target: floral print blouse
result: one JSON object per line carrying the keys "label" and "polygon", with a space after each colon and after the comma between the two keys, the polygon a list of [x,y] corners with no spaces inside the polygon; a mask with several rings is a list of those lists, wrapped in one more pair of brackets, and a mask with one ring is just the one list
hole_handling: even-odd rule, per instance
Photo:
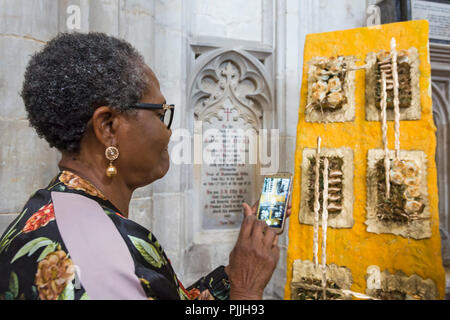
{"label": "floral print blouse", "polygon": [[69,171],[61,171],[45,189],[40,189],[31,196],[21,213],[8,227],[0,239],[0,300],[26,299],[57,300],[89,299],[89,294],[80,283],[75,283],[75,268],[57,227],[51,195],[51,191],[76,193],[97,201],[120,232],[130,252],[134,262],[136,275],[149,299],[228,299],[230,284],[222,265],[186,289],[178,279],[164,251],[152,233],[142,226],[122,216],[118,209],[109,201],[89,182]]}

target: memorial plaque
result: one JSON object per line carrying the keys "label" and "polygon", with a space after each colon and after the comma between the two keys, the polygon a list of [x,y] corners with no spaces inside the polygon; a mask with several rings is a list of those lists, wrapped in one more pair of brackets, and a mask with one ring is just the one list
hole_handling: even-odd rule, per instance
{"label": "memorial plaque", "polygon": [[228,106],[219,111],[219,115],[225,115],[219,120],[213,120],[212,128],[220,130],[214,130],[212,134],[208,135],[207,132],[209,128],[207,126],[203,137],[204,151],[211,156],[212,163],[202,165],[202,173],[201,177],[203,193],[202,202],[204,215],[203,226],[206,229],[221,227],[229,228],[239,227],[242,220],[242,202],[249,202],[251,195],[251,183],[254,179],[254,166],[245,162],[246,157],[248,160],[248,139],[243,135],[245,124],[241,119],[231,116],[237,113],[236,109],[232,109]]}
{"label": "memorial plaque", "polygon": [[429,24],[429,35],[430,41],[432,41],[450,44],[450,4],[448,3],[429,1],[416,0],[412,0],[411,10],[412,16],[412,20],[428,20]]}
{"label": "memorial plaque", "polygon": [[210,106],[202,119],[202,125],[203,161],[201,168],[201,207],[203,211],[202,228],[207,229],[219,229],[239,228],[243,217],[242,202],[251,203],[253,195],[252,183],[255,179],[256,162],[254,149],[256,141],[256,121],[249,111],[247,103],[251,105],[250,101],[241,96],[242,91],[249,89],[247,84],[239,83],[239,70],[232,62],[228,61],[219,66],[218,71],[220,78],[218,82],[205,78],[203,84],[205,90],[216,92],[205,104]]}

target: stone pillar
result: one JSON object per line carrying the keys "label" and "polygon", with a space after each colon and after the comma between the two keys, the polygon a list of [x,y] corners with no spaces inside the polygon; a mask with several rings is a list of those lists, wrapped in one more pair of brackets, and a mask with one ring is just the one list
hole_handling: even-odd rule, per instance
{"label": "stone pillar", "polygon": [[0,145],[0,194],[0,232],[1,234],[20,210],[34,191],[46,185],[57,172],[58,153],[54,149],[50,149],[45,141],[38,138],[34,130],[29,125],[22,100],[19,94],[22,87],[23,75],[31,54],[38,50],[58,32],[58,2],[49,0],[35,0],[31,1],[21,0],[15,1],[1,0],[0,5]]}
{"label": "stone pillar", "polygon": [[[171,0],[169,1],[156,1],[154,7],[154,38],[152,44],[154,52],[154,58],[149,64],[159,80],[161,91],[169,104],[175,104],[175,112],[171,129],[174,131],[180,128],[186,128],[185,86],[186,80],[186,18],[185,11],[188,4],[184,1]],[[184,229],[185,219],[189,219],[192,214],[189,210],[189,203],[185,192],[187,187],[183,169],[186,165],[176,165],[171,161],[170,168],[167,174],[161,179],[153,183],[153,232],[171,259],[174,269],[178,276],[183,280]],[[169,144],[169,155],[174,144],[172,140]]]}
{"label": "stone pillar", "polygon": [[[118,15],[118,37],[124,39],[133,45],[143,56],[146,63],[153,69],[153,66],[156,49],[155,40],[155,14],[155,5],[153,0],[148,1],[138,0],[127,0],[123,1],[119,1],[117,11]],[[153,184],[136,190],[133,195],[130,205],[130,213],[129,218],[137,222],[150,230],[153,230],[153,207],[154,203],[153,194]]]}

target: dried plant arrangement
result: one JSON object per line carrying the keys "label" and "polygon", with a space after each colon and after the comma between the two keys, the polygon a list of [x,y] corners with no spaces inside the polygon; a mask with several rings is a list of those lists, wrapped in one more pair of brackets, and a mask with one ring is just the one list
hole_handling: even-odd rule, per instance
{"label": "dried plant arrangement", "polygon": [[[420,169],[414,160],[399,160],[395,159],[390,161],[390,168],[389,175],[391,183],[390,194],[389,198],[379,196],[377,203],[377,219],[384,221],[410,222],[417,219],[420,219],[425,207],[423,197],[420,191]],[[378,160],[375,165],[375,170],[377,185],[377,194],[384,195],[386,191],[384,160]]]}
{"label": "dried plant arrangement", "polygon": [[323,276],[323,268],[318,265],[316,266],[312,261],[306,260],[295,260],[293,264],[293,278],[290,286],[291,288],[291,300],[347,300],[351,299],[352,295],[349,290],[352,284],[352,278],[350,270],[344,267],[340,267],[334,264],[326,265],[326,284],[324,287]]}
{"label": "dried plant arrangement", "polygon": [[338,122],[353,121],[355,116],[355,103],[354,99],[355,81],[355,72],[358,68],[355,65],[356,58],[353,56],[334,56],[330,57],[313,57],[308,63],[308,96],[304,119],[308,122]]}
{"label": "dried plant arrangement", "polygon": [[[381,76],[383,70],[388,76],[386,81],[387,83],[387,109],[394,109],[394,85],[391,53],[383,50],[376,54],[375,74],[376,78],[375,96],[376,98],[376,106],[379,110],[381,107],[381,85],[382,81]],[[411,68],[409,55],[408,51],[403,49],[398,52],[397,67],[399,87],[399,104],[400,108],[408,108],[411,104],[412,97],[411,84]]]}
{"label": "dried plant arrangement", "polygon": [[[380,117],[379,112],[382,107],[382,73],[386,73],[386,98],[387,120],[394,120],[395,97],[396,83],[398,92],[397,96],[400,116],[400,120],[419,120],[421,116],[421,112],[419,82],[419,65],[420,61],[418,51],[414,46],[408,49],[402,49],[397,52],[394,46],[390,51],[382,50],[376,53],[372,52],[368,53],[366,57],[366,120],[371,121],[379,121]],[[395,63],[392,62],[395,58]]]}
{"label": "dried plant arrangement", "polygon": [[300,282],[295,282],[291,283],[291,291],[292,295],[291,299],[294,300],[350,300],[351,296],[345,294],[341,291],[339,287],[335,282],[331,280],[327,280],[326,293],[325,295],[323,294],[322,281],[318,279],[302,277]]}
{"label": "dried plant arrangement", "polygon": [[[324,178],[323,172],[324,166],[324,160],[327,159],[329,164],[327,179],[328,181],[327,202],[328,226],[334,228],[351,228],[354,222],[353,217],[353,204],[354,200],[353,187],[353,150],[349,148],[338,148],[334,149],[326,148],[322,148],[320,154],[318,184],[318,203],[323,204]],[[316,160],[315,149],[309,148],[303,149],[301,192],[301,203],[299,215],[299,219],[300,223],[313,225],[314,221],[315,183],[315,174]],[[323,206],[318,206],[318,215],[322,217]]]}
{"label": "dried plant arrangement", "polygon": [[[371,149],[368,153],[367,190],[367,208],[366,223],[368,232],[381,233],[389,233],[403,236],[409,238],[422,239],[431,237],[430,214],[428,200],[426,180],[426,159],[423,151],[408,151],[400,150],[399,158],[396,158],[394,150],[390,150],[387,155],[388,161],[388,174],[386,175],[385,160],[385,151],[380,149]],[[386,176],[389,179],[389,194],[386,193]]]}
{"label": "dried plant arrangement", "polygon": [[381,300],[432,300],[438,298],[438,291],[436,285],[432,279],[426,279],[425,280],[416,274],[408,276],[401,271],[397,271],[395,274],[391,274],[387,269],[381,272],[379,266],[371,265],[367,269],[365,279],[366,277],[366,294]]}
{"label": "dried plant arrangement", "polygon": [[[328,204],[327,208],[329,214],[336,215],[342,213],[343,197],[343,174],[342,170],[343,164],[343,159],[339,157],[328,157],[329,165],[328,174]],[[314,182],[315,177],[314,172],[315,163],[316,163],[315,157],[309,157],[308,180],[308,192],[309,196],[308,203],[309,211],[314,212]],[[323,202],[324,179],[324,175],[323,171],[324,167],[324,161],[325,157],[320,157],[319,196],[319,202]],[[323,211],[321,206],[318,213],[321,215]]]}

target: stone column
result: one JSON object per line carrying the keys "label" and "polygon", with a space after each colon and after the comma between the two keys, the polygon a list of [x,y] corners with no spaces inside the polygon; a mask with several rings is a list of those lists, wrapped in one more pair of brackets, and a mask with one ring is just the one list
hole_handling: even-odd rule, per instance
{"label": "stone column", "polygon": [[[186,18],[185,11],[188,4],[184,1],[171,0],[169,1],[156,1],[154,8],[154,38],[152,43],[154,52],[154,58],[149,64],[155,73],[160,83],[161,91],[169,104],[175,104],[175,111],[171,131],[186,127],[186,119],[187,115],[185,103],[186,67]],[[171,160],[169,172],[161,179],[153,183],[153,231],[169,257],[178,276],[182,279],[184,271],[183,267],[184,237],[184,222],[193,213],[189,211],[189,201],[186,197],[187,186],[185,176],[185,165],[174,164]],[[169,153],[171,152],[174,142],[169,142]]]}
{"label": "stone column", "polygon": [[[154,24],[155,22],[155,2],[152,0],[122,0],[118,2],[118,37],[124,39],[130,43],[142,54],[147,65],[153,68],[154,59],[156,50],[155,41],[154,42],[155,32]],[[153,184],[137,189],[134,193],[130,205],[130,213],[129,218],[137,222],[147,228],[153,231]]]}
{"label": "stone column", "polygon": [[19,94],[21,90],[25,68],[31,55],[38,50],[58,32],[58,2],[49,0],[19,0],[15,1],[1,0],[0,5],[0,147],[0,213],[0,235],[12,220],[21,210],[26,201],[37,188],[45,187],[50,180],[58,171],[57,166],[58,154],[55,149],[50,149],[45,141],[39,138],[29,125],[22,100]]}

